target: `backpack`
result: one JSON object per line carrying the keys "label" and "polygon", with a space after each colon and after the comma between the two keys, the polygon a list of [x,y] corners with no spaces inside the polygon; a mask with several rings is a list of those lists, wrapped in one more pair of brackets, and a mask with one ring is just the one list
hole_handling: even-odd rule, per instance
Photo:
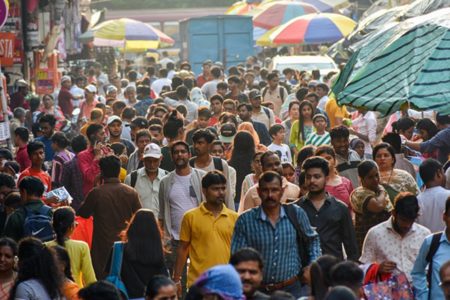
{"label": "backpack", "polygon": [[137,180],[137,170],[133,171],[130,175],[130,180],[131,178],[130,185],[130,186],[134,188],[136,184]]}
{"label": "backpack", "polygon": [[443,232],[439,232],[434,234],[433,235],[429,250],[425,259],[428,264],[427,276],[426,276],[428,284],[429,290],[428,299],[430,299],[431,295],[432,275],[432,268],[433,270],[432,262],[433,258],[437,251],[440,245],[440,240],[442,236]]}
{"label": "backpack", "polygon": [[118,288],[122,295],[128,300],[128,294],[125,285],[121,279],[121,273],[123,257],[124,247],[124,243],[120,242],[114,242],[113,249],[111,264],[109,275],[107,276],[105,280],[113,284],[117,288]]}
{"label": "backpack", "polygon": [[292,205],[298,205],[294,203],[295,204],[283,204],[287,217],[296,230],[297,236],[297,241],[299,248],[298,248],[300,259],[301,259],[302,269],[310,264],[309,249],[310,240],[308,236],[307,236],[302,228],[298,219],[295,207]]}
{"label": "backpack", "polygon": [[[278,86],[280,97],[282,101],[283,104],[284,102],[284,90],[282,86]],[[265,87],[262,92],[262,98],[264,98],[267,92],[268,88],[269,87]]]}
{"label": "backpack", "polygon": [[44,242],[52,240],[54,237],[54,233],[52,225],[52,218],[49,214],[51,210],[50,206],[44,205],[36,211],[29,209],[24,206],[25,214],[26,212],[23,228],[24,236],[31,236],[39,239]]}
{"label": "backpack", "polygon": [[[219,171],[223,172],[224,170],[223,164],[222,163],[222,159],[217,157],[213,157],[214,168]],[[194,157],[190,159],[189,163],[191,167],[195,167],[195,161],[196,157]]]}

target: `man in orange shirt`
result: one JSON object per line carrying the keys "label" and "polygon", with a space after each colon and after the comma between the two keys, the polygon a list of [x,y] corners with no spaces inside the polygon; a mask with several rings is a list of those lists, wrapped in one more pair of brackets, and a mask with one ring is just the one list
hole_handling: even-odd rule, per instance
{"label": "man in orange shirt", "polygon": [[29,157],[31,161],[31,166],[24,170],[20,175],[18,181],[19,183],[24,177],[31,176],[40,179],[44,185],[46,193],[52,190],[51,182],[51,178],[48,173],[42,170],[42,166],[44,161],[45,155],[44,147],[45,147],[43,143],[38,141],[32,141],[27,146],[27,152]]}

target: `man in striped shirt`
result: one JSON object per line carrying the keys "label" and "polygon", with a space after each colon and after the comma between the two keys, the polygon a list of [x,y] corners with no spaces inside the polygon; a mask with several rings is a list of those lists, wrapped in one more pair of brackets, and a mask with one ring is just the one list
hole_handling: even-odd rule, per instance
{"label": "man in striped shirt", "polygon": [[[302,247],[297,241],[297,233],[287,214],[285,206],[281,206],[281,197],[283,193],[282,178],[277,172],[269,171],[262,174],[259,180],[257,192],[262,201],[261,206],[250,209],[241,215],[238,219],[235,226],[231,246],[232,254],[245,247],[251,247],[260,252],[265,263],[262,286],[266,293],[271,293],[277,290],[283,290],[290,293],[298,299],[302,294],[302,285],[299,281],[298,274],[307,266],[308,262],[302,262],[299,255]],[[303,209],[295,205],[290,208],[295,209],[296,217],[305,235],[309,237],[308,251],[309,261],[315,261],[321,254],[319,235],[312,229],[308,217]]]}
{"label": "man in striped shirt", "polygon": [[312,145],[318,147],[324,145],[329,145],[330,143],[330,136],[328,132],[326,131],[327,123],[327,119],[325,115],[321,114],[316,114],[313,118],[313,125],[315,129],[315,132],[311,133],[307,139],[305,143],[305,145]]}

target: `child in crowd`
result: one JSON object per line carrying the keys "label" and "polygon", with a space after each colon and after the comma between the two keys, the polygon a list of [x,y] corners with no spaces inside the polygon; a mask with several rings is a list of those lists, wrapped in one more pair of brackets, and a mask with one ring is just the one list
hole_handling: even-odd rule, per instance
{"label": "child in crowd", "polygon": [[329,145],[330,143],[330,136],[328,132],[326,131],[327,123],[327,118],[322,114],[316,114],[313,118],[313,125],[315,130],[314,132],[310,134],[305,143],[305,145],[312,145],[318,147],[322,145]]}
{"label": "child in crowd", "polygon": [[283,143],[285,136],[285,130],[282,124],[275,124],[270,127],[269,132],[271,136],[273,141],[272,142],[268,147],[268,149],[278,154],[280,158],[281,162],[285,162],[292,163],[292,157],[291,152],[289,146]]}

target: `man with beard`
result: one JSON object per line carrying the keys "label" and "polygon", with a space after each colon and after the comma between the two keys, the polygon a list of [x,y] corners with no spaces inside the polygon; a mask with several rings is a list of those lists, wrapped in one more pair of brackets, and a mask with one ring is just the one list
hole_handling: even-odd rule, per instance
{"label": "man with beard", "polygon": [[173,278],[180,291],[181,285],[181,275],[188,256],[190,260],[188,275],[188,286],[191,286],[194,282],[203,272],[212,267],[221,264],[225,264],[229,261],[231,238],[233,231],[234,225],[238,217],[237,213],[225,206],[225,202],[227,184],[225,176],[221,172],[213,170],[207,173],[202,179],[202,190],[206,200],[201,203],[199,207],[189,210],[183,217],[180,232],[180,245],[177,252],[177,256]]}
{"label": "man with beard", "polygon": [[360,186],[358,175],[357,168],[360,162],[360,159],[358,155],[355,151],[350,149],[350,145],[349,140],[350,133],[348,128],[342,125],[331,129],[330,134],[331,143],[336,153],[337,164],[336,169],[338,171],[339,175],[347,178],[351,180],[354,187]]}
{"label": "man with beard", "polygon": [[[245,247],[251,247],[260,252],[267,267],[263,270],[262,290],[270,294],[277,290],[282,290],[290,293],[297,298],[302,297],[302,286],[299,280],[299,273],[309,267],[309,263],[317,259],[321,254],[319,235],[312,228],[304,210],[295,205],[282,205],[281,200],[284,189],[282,185],[283,180],[280,174],[269,170],[260,176],[257,189],[259,197],[262,201],[260,206],[251,209],[245,212],[238,218],[234,230],[231,247],[232,254]],[[300,244],[297,235],[296,227],[301,229],[309,243]],[[306,261],[299,257],[304,250],[307,254],[302,255]]]}
{"label": "man with beard", "polygon": [[[281,176],[282,180],[282,191],[280,199],[281,203],[285,203],[289,200],[298,199],[300,194],[300,189],[298,186],[287,181],[286,177],[282,177],[283,171],[280,158],[277,154],[271,151],[267,151],[262,155],[260,160],[262,169],[263,172],[272,171],[277,172]],[[240,214],[245,211],[251,208],[256,207],[260,205],[262,201],[258,192],[258,184],[252,186],[242,198],[239,206],[238,213]]]}
{"label": "man with beard", "polygon": [[234,267],[239,274],[242,282],[244,295],[245,295],[247,300],[262,300],[269,299],[269,296],[257,290],[261,287],[260,286],[263,278],[263,260],[260,254],[255,250],[251,248],[244,248],[239,250],[231,256],[230,260],[230,264]]}
{"label": "man with beard", "polygon": [[[177,250],[180,244],[180,234],[181,222],[184,214],[188,211],[199,206],[202,200],[202,177],[206,174],[204,171],[193,168],[188,164],[191,157],[189,150],[189,145],[183,141],[175,141],[170,148],[173,162],[176,169],[161,179],[159,190],[159,220],[164,232],[165,237],[169,239],[169,244],[171,252],[166,256],[166,265],[172,275],[175,265],[175,261],[177,254]],[[183,277],[183,286],[185,282],[185,274],[186,268],[184,268]]]}
{"label": "man with beard", "polygon": [[342,202],[336,199],[325,191],[329,170],[329,166],[327,161],[320,157],[311,157],[304,161],[302,169],[305,171],[305,183],[308,189],[308,194],[295,203],[304,209],[311,223],[316,229],[320,237],[322,253],[332,255],[340,259],[344,259],[343,250],[343,245],[347,256],[349,260],[357,261],[359,257],[358,249],[356,241],[355,232],[350,214],[347,206]]}
{"label": "man with beard", "polygon": [[135,148],[133,144],[129,141],[121,138],[123,128],[122,125],[122,121],[120,117],[113,115],[108,118],[107,123],[107,128],[109,132],[109,143],[111,144],[116,143],[120,143],[124,145],[126,147],[127,151],[127,156],[130,156],[135,150]]}

